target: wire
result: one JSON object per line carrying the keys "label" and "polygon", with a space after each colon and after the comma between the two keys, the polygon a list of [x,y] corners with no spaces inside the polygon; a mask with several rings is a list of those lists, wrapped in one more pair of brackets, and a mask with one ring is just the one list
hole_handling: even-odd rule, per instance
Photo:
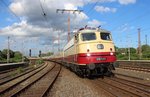
{"label": "wire", "polygon": [[93,11],[92,11],[94,7],[98,4],[99,0],[97,0],[93,6],[87,11],[87,15],[88,13],[89,15],[93,13]]}
{"label": "wire", "polygon": [[41,2],[41,0],[39,0],[40,5],[42,13],[44,13],[42,15],[48,24],[47,20],[47,16],[46,18],[47,14],[45,12]]}
{"label": "wire", "polygon": [[10,5],[5,4],[7,3],[3,1],[5,0],[1,0],[1,1],[7,8],[17,19],[21,22],[20,16],[19,18],[16,14],[17,13],[14,13],[8,6]]}
{"label": "wire", "polygon": [[[145,13],[135,18],[131,19],[125,22],[129,22],[132,23],[137,21],[135,20],[142,18],[147,15],[147,16],[150,15],[149,10],[148,12],[146,11]],[[116,25],[116,27],[111,30],[114,30],[118,28]],[[121,24],[122,25],[125,23]]]}

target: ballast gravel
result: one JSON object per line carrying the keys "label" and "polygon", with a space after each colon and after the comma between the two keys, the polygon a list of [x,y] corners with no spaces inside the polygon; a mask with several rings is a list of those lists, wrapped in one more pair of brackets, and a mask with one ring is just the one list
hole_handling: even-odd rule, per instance
{"label": "ballast gravel", "polygon": [[93,86],[93,85],[90,80],[91,79],[85,78],[81,78],[74,73],[67,69],[63,67],[61,72],[59,76],[54,85],[50,91],[48,95],[48,97],[109,97],[105,95],[104,90],[102,90],[98,88],[95,87],[97,86]]}

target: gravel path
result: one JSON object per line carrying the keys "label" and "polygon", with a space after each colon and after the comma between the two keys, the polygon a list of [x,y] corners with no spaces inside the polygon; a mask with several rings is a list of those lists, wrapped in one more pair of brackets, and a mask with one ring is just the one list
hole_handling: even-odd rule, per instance
{"label": "gravel path", "polygon": [[103,94],[106,94],[104,93],[105,91],[98,87],[92,85],[94,84],[90,83],[93,82],[89,79],[84,78],[84,79],[79,77],[75,74],[67,69],[63,68],[62,69],[61,74],[59,76],[56,82],[51,90],[49,95],[47,96],[52,97],[108,97],[108,94],[107,96]]}

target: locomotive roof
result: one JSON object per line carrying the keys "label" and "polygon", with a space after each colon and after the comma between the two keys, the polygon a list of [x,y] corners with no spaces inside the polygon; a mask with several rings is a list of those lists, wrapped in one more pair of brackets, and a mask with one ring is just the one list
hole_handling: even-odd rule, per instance
{"label": "locomotive roof", "polygon": [[[104,29],[94,28],[82,28],[78,30],[77,33],[74,34],[81,33],[85,33],[88,32],[86,33],[90,32],[88,33],[93,32],[98,32],[109,33],[111,32]],[[74,44],[74,39],[73,38],[75,37],[72,37],[69,42],[65,45],[63,49],[64,51]]]}
{"label": "locomotive roof", "polygon": [[103,32],[110,33],[110,31],[103,29],[94,28],[88,29],[85,28],[83,29],[78,30],[78,33],[81,33],[84,32],[82,33],[87,32]]}

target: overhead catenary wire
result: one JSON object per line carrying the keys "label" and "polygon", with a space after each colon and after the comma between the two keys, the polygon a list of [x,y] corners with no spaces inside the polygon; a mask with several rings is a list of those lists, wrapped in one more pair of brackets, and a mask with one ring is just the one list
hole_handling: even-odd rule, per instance
{"label": "overhead catenary wire", "polygon": [[[135,19],[135,17],[131,19],[128,19],[126,22],[134,23],[135,22],[139,19],[145,17],[147,14],[147,16],[150,15],[150,11],[147,11],[145,12],[141,15],[136,17]],[[114,30],[118,28],[116,25],[112,30]],[[123,25],[125,23],[120,24]]]}
{"label": "overhead catenary wire", "polygon": [[[90,7],[88,11],[85,10],[86,13],[85,14],[91,15],[90,14],[93,9],[98,3],[100,1],[97,0],[93,6],[91,6],[91,9]],[[83,24],[79,21],[77,24],[77,28],[78,26],[79,25]],[[83,16],[84,14],[83,15],[81,11],[81,18],[83,18]],[[87,4],[87,5],[90,4],[90,0]],[[76,26],[75,29],[77,29]],[[76,20],[77,20],[77,19],[76,18]],[[81,23],[82,24],[80,24],[80,23]]]}
{"label": "overhead catenary wire", "polygon": [[[128,21],[131,23],[133,23],[137,21],[137,20],[149,15],[149,12],[145,11],[147,12],[145,12],[138,16],[127,20]],[[97,5],[97,1],[88,11],[88,15],[89,15],[93,14],[91,12],[93,8]],[[143,29],[143,31],[149,31],[150,29],[149,28],[147,29]],[[113,28],[114,29],[117,27]],[[136,33],[131,33],[134,34]],[[127,14],[126,12],[125,14]],[[86,12],[87,12],[87,11],[86,10]],[[119,16],[119,18],[120,18],[120,17]],[[121,18],[122,18],[122,17],[121,16]],[[118,19],[118,18],[117,17],[117,19]],[[117,21],[116,20],[116,22],[117,22]],[[123,24],[124,24],[124,23],[123,22]]]}
{"label": "overhead catenary wire", "polygon": [[91,7],[87,12],[88,15],[92,14],[94,12],[92,11],[94,7],[98,4],[99,0],[97,0],[93,6],[91,6]]}
{"label": "overhead catenary wire", "polygon": [[9,11],[11,13],[21,22],[21,20],[19,16],[12,10],[8,7],[10,5],[6,4],[7,3],[3,0],[0,1],[6,6],[6,7]]}
{"label": "overhead catenary wire", "polygon": [[[100,3],[100,0],[95,0],[95,4],[94,2],[93,6],[90,7],[88,11],[86,11],[88,15],[92,16],[94,12],[93,8],[94,9],[97,5],[98,7],[98,3]],[[89,4],[89,3],[88,2],[88,4]],[[112,3],[111,4],[112,6]],[[93,10],[93,11],[92,12],[92,10]]]}
{"label": "overhead catenary wire", "polygon": [[[58,40],[55,36],[55,35],[50,34],[48,35],[52,35],[51,39],[52,38],[51,40],[52,42],[51,46],[52,44],[51,48],[52,46],[51,50],[53,51],[54,54],[55,52],[55,48],[54,50],[55,46],[56,46],[54,42],[57,40]],[[43,15],[43,16],[45,19],[47,23],[47,26],[49,26],[48,23],[47,15],[43,6],[40,0],[38,1],[40,1],[40,5]],[[52,28],[53,32],[58,32],[58,30],[54,28],[53,29]],[[57,25],[53,25],[54,27]],[[57,45],[60,46],[60,44]],[[49,29],[51,29],[50,27]],[[60,35],[60,33],[58,34]],[[61,42],[60,40],[59,42]],[[45,3],[45,0],[44,1]],[[61,36],[59,36],[59,37],[60,37]],[[59,48],[60,50],[60,47]],[[51,25],[51,26],[52,26],[52,25]]]}
{"label": "overhead catenary wire", "polygon": [[[41,1],[42,0],[39,0],[39,2],[40,8],[42,12],[42,16],[44,19],[46,23],[47,28],[48,26],[49,31],[51,31],[51,23],[49,26],[48,18],[47,17],[47,13],[45,11],[44,6]],[[45,3],[45,0],[44,1]],[[49,35],[49,37],[50,37],[50,36]]]}
{"label": "overhead catenary wire", "polygon": [[[135,18],[128,20],[132,23],[141,18],[143,18],[146,14],[150,14],[146,12],[148,11],[144,12],[142,15],[135,17],[137,18]],[[142,32],[145,32],[150,30],[149,28],[145,28],[147,29],[143,29]],[[138,34],[136,33],[129,33],[131,34],[127,34],[131,36],[132,35]],[[114,30],[115,30],[115,28],[111,29]]]}
{"label": "overhead catenary wire", "polygon": [[[135,22],[137,19],[142,18],[145,16],[145,14],[149,14],[149,12],[146,11],[145,13],[139,16],[137,18],[134,18],[134,19],[130,19],[128,21],[131,21],[132,23]],[[99,1],[95,1],[95,4],[88,11],[86,11],[88,15],[89,14],[89,15],[92,15],[93,13],[92,9],[98,4]],[[120,15],[118,16],[117,20],[122,18],[122,17],[120,17]],[[113,31],[114,29],[119,28],[116,26],[114,28],[112,28]],[[127,14],[128,13],[129,14],[129,12],[126,13],[124,13]],[[117,22],[116,20],[115,22]],[[92,10],[92,13],[91,13]],[[132,10],[132,9],[131,9]],[[121,15],[122,15],[122,14]],[[133,22],[132,22],[133,21]],[[114,23],[114,22],[113,22]],[[123,23],[124,24],[124,23]],[[109,25],[109,24],[108,24]]]}
{"label": "overhead catenary wire", "polygon": [[41,0],[39,0],[40,6],[42,12],[42,16],[43,16],[46,22],[47,22],[47,16],[46,18],[47,14],[46,15],[45,11],[42,5]]}
{"label": "overhead catenary wire", "polygon": [[61,13],[68,12],[69,12],[68,19],[68,42],[69,42],[71,38],[70,37],[70,12],[74,12],[72,13],[79,12],[80,13],[84,10],[80,10],[68,9],[58,9],[57,8],[56,13],[61,12]]}

